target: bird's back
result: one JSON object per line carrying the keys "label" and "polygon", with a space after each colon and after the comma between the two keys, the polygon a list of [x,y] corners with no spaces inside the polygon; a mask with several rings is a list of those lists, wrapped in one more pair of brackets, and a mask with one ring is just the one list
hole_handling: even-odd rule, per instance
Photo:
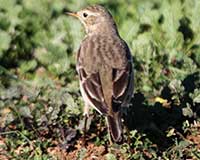
{"label": "bird's back", "polygon": [[118,36],[106,35],[100,35],[96,34],[98,35],[92,35],[85,38],[81,44],[78,54],[78,65],[80,65],[80,64],[85,67],[87,73],[88,71],[89,73],[98,71],[105,67],[105,65],[112,68],[122,68],[126,66],[128,58],[130,58],[131,57],[127,54],[131,54],[130,53],[124,41],[119,38]]}

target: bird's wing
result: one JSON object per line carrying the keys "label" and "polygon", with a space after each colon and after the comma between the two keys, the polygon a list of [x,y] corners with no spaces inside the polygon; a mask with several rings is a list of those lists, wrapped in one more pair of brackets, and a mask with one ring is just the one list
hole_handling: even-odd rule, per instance
{"label": "bird's wing", "polygon": [[83,89],[82,91],[83,93],[86,97],[85,101],[91,105],[99,112],[102,114],[107,114],[108,112],[108,108],[105,102],[104,96],[103,94],[101,82],[100,77],[98,72],[90,74],[90,75],[85,72],[84,68],[79,68],[78,70],[80,81],[81,84],[80,84]]}
{"label": "bird's wing", "polygon": [[133,92],[133,72],[132,65],[131,60],[129,63],[128,61],[126,68],[122,69],[113,69],[113,94],[112,103],[113,111],[115,111],[115,112],[120,109],[118,108],[122,106],[127,106],[132,96]]}

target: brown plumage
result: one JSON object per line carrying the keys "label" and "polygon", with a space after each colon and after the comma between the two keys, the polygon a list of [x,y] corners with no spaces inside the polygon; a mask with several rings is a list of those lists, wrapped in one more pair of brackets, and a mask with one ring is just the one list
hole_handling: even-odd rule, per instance
{"label": "brown plumage", "polygon": [[126,106],[129,102],[132,95],[133,89],[133,81],[132,58],[129,49],[127,45],[120,37],[118,33],[116,25],[110,13],[103,7],[99,5],[93,5],[95,6],[90,6],[78,12],[74,13],[67,13],[79,18],[83,24],[86,30],[87,35],[82,42],[78,51],[77,58],[77,70],[79,75],[81,92],[86,105],[85,110],[86,116],[88,111],[88,106],[92,106],[101,114],[105,115],[108,123],[109,132],[111,133],[112,139],[116,142],[121,141],[122,137],[121,110],[121,106]]}

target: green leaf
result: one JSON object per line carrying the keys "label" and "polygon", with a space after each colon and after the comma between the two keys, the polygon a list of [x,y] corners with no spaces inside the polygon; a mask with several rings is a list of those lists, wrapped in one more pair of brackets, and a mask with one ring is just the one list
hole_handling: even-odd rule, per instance
{"label": "green leaf", "polygon": [[115,155],[111,153],[107,153],[105,157],[106,157],[106,160],[117,160],[116,156]]}
{"label": "green leaf", "polygon": [[189,103],[185,104],[188,106],[182,109],[183,115],[191,118],[193,115],[193,109],[192,111],[191,107]]}
{"label": "green leaf", "polygon": [[22,116],[29,118],[33,118],[33,116],[31,114],[30,108],[27,106],[21,106],[20,108],[19,106],[19,111]]}
{"label": "green leaf", "polygon": [[21,94],[21,88],[18,86],[13,86],[5,90],[1,90],[0,93],[0,98],[3,99],[7,99],[20,98]]}
{"label": "green leaf", "polygon": [[169,88],[171,89],[172,93],[182,93],[184,91],[184,87],[182,85],[181,81],[176,79],[172,80],[169,84]]}
{"label": "green leaf", "polygon": [[86,155],[87,149],[83,147],[79,150],[77,157],[77,160],[81,160],[84,159],[85,155]]}
{"label": "green leaf", "polygon": [[37,66],[37,61],[36,60],[33,60],[29,61],[25,62],[27,61],[25,61],[21,63],[20,67],[20,71],[23,73],[25,73],[29,71],[33,71]]}
{"label": "green leaf", "polygon": [[51,53],[46,50],[48,49],[44,48],[38,48],[36,49],[34,54],[36,59],[41,63],[44,65],[47,65],[52,63],[52,59],[50,59],[51,55]]}
{"label": "green leaf", "polygon": [[7,50],[9,48],[11,40],[11,35],[10,37],[9,33],[5,32],[0,30],[0,59],[2,57],[3,53],[3,51]]}
{"label": "green leaf", "polygon": [[195,89],[194,92],[195,93],[190,93],[189,97],[190,96],[193,100],[193,103],[199,103],[200,105],[200,90],[199,89]]}
{"label": "green leaf", "polygon": [[176,135],[175,133],[175,129],[173,128],[169,130],[166,136],[169,137]]}

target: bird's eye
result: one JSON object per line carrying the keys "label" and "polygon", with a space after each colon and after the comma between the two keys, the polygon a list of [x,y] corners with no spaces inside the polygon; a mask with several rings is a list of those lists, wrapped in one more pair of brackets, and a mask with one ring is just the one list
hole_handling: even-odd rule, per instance
{"label": "bird's eye", "polygon": [[83,17],[87,18],[86,17],[89,15],[87,13],[83,13]]}

